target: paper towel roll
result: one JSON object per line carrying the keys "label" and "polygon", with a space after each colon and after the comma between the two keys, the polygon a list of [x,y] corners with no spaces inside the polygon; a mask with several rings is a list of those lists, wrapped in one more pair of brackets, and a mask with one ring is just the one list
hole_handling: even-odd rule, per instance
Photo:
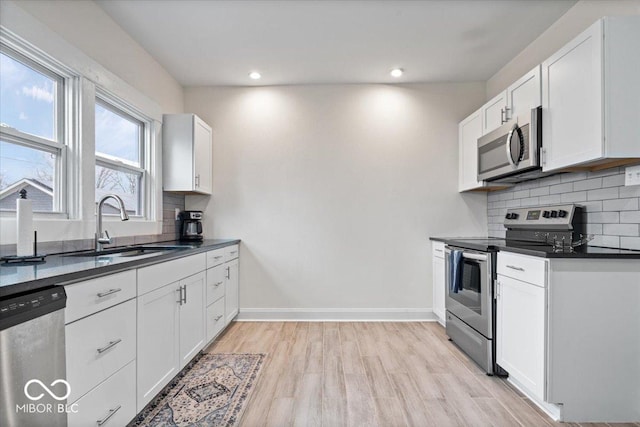
{"label": "paper towel roll", "polygon": [[16,254],[19,256],[26,256],[33,255],[33,222],[32,201],[25,198],[19,198],[16,202],[16,210],[17,214],[16,219],[17,232],[16,234],[17,250]]}

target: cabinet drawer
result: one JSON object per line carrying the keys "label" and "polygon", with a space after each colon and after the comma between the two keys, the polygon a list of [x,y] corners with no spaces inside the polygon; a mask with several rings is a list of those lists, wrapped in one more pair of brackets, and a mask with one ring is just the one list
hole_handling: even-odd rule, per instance
{"label": "cabinet drawer", "polygon": [[542,258],[534,257],[506,252],[499,252],[497,256],[497,273],[509,277],[532,284],[542,287],[546,287],[546,260]]}
{"label": "cabinet drawer", "polygon": [[207,307],[206,312],[207,336],[207,342],[211,341],[225,326],[225,299],[226,298],[222,297],[211,305]]}
{"label": "cabinet drawer", "polygon": [[445,243],[443,242],[433,241],[432,244],[432,256],[440,258],[444,258]]}
{"label": "cabinet drawer", "polygon": [[80,397],[131,361],[136,358],[136,300],[129,301],[83,319],[66,326],[65,330],[66,338],[66,352],[67,378],[71,387],[71,394],[68,401],[72,402]]}
{"label": "cabinet drawer", "polygon": [[142,295],[166,285],[205,270],[206,268],[206,253],[198,254],[138,269],[137,271],[138,285],[138,295]]}
{"label": "cabinet drawer", "polygon": [[230,261],[239,257],[239,245],[232,245],[234,246],[229,246],[225,248],[225,262],[226,262]]}
{"label": "cabinet drawer", "polygon": [[206,253],[206,264],[207,268],[211,268],[217,265],[222,264],[225,260],[225,248],[221,248],[216,250],[210,251]]}
{"label": "cabinet drawer", "polygon": [[65,311],[65,323],[70,323],[81,318],[110,307],[132,298],[136,297],[136,274],[135,270],[131,270],[115,274],[85,281],[65,286],[65,290],[67,295],[67,305]]}
{"label": "cabinet drawer", "polygon": [[224,284],[225,278],[226,268],[223,264],[207,270],[206,302],[207,306],[217,300],[221,297],[225,295],[225,288]]}
{"label": "cabinet drawer", "polygon": [[83,427],[100,425],[106,427],[118,427],[127,425],[136,415],[135,394],[135,380],[136,376],[135,361],[132,361],[123,368],[73,404],[76,412],[70,412],[67,418],[69,427]]}

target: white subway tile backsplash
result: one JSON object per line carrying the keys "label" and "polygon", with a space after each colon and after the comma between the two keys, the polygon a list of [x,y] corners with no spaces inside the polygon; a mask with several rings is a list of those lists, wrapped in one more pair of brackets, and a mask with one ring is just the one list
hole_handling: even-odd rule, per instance
{"label": "white subway tile backsplash", "polygon": [[624,168],[613,168],[602,171],[567,173],[518,184],[506,190],[498,191],[489,195],[488,211],[495,215],[488,214],[488,225],[489,235],[495,237],[504,237],[505,233],[503,225],[504,214],[507,208],[523,207],[535,205],[551,205],[565,203],[575,203],[583,207],[587,213],[587,233],[596,235],[594,240],[588,244],[596,246],[616,247],[640,249],[640,185],[624,187]]}
{"label": "white subway tile backsplash", "polygon": [[549,194],[559,194],[573,191],[573,183],[565,183],[563,184],[551,185],[549,190]]}
{"label": "white subway tile backsplash", "polygon": [[589,190],[587,195],[589,200],[599,200],[614,199],[619,198],[619,191],[618,187],[611,187],[613,188],[608,188],[593,190]]}
{"label": "white subway tile backsplash", "polygon": [[631,249],[640,250],[640,237],[621,237],[620,240],[620,247]]}
{"label": "white subway tile backsplash", "polygon": [[593,223],[610,224],[619,223],[620,216],[619,212],[587,212],[587,223]]}
{"label": "white subway tile backsplash", "polygon": [[533,197],[540,196],[544,196],[549,195],[549,187],[547,186],[543,186],[545,187],[541,187],[533,189],[530,190],[530,196]]}
{"label": "white subway tile backsplash", "polygon": [[623,186],[625,182],[625,175],[623,174],[616,174],[618,175],[614,175],[602,178],[602,187],[606,187]]}
{"label": "white subway tile backsplash", "polygon": [[576,192],[564,193],[560,195],[561,197],[561,202],[564,203],[570,203],[583,202],[587,200],[587,193],[584,191],[578,191]]}
{"label": "white subway tile backsplash", "polygon": [[640,224],[640,210],[635,210],[637,211],[621,211],[620,214],[620,222],[623,223],[633,223]]}
{"label": "white subway tile backsplash", "polygon": [[629,236],[636,237],[640,236],[638,224],[603,224],[603,233],[605,234],[623,236]]}
{"label": "white subway tile backsplash", "polygon": [[580,181],[573,182],[573,190],[575,191],[588,190],[602,188],[603,178],[594,178],[592,179],[588,179]]}
{"label": "white subway tile backsplash", "polygon": [[607,211],[639,211],[639,199],[635,198],[629,199],[619,199],[607,200],[603,201],[603,209]]}
{"label": "white subway tile backsplash", "polygon": [[539,198],[541,206],[542,205],[550,205],[557,204],[561,203],[561,195],[559,194],[556,194],[552,195],[546,196],[542,196]]}

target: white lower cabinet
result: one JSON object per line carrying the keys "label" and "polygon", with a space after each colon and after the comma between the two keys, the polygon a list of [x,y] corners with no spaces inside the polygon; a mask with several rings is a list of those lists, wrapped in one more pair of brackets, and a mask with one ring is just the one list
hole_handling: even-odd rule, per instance
{"label": "white lower cabinet", "polygon": [[136,387],[136,361],[132,361],[94,389],[72,404],[67,419],[69,427],[83,427],[92,426],[119,427],[127,425],[137,414],[135,393]]}
{"label": "white lower cabinet", "polygon": [[237,258],[229,262],[225,263],[226,270],[225,293],[225,309],[226,323],[231,322],[237,315],[239,311],[239,263]]}
{"label": "white lower cabinet", "polygon": [[138,338],[137,353],[138,362],[137,377],[137,411],[141,410],[180,370],[179,345],[179,310],[180,292],[179,281],[141,296],[137,300],[138,310],[137,333]]}
{"label": "white lower cabinet", "polygon": [[180,281],[180,285],[184,287],[183,296],[183,303],[179,305],[180,370],[205,346],[205,288],[206,276],[205,272],[201,272]]}
{"label": "white lower cabinet", "polygon": [[215,336],[223,330],[227,323],[225,316],[225,298],[224,296],[219,299],[207,307],[206,311],[207,333],[207,343],[216,337]]}
{"label": "white lower cabinet", "polygon": [[67,401],[73,402],[120,369],[128,363],[136,359],[136,330],[134,326],[136,322],[136,300],[130,300],[116,306],[70,324],[65,327],[67,376],[71,391]]}
{"label": "white lower cabinet", "polygon": [[446,315],[445,300],[446,294],[444,250],[445,244],[442,242],[433,242],[432,247],[432,270],[433,278],[432,282],[433,288],[433,312],[437,317],[438,322],[445,326],[446,322]]}
{"label": "white lower cabinet", "polygon": [[497,363],[508,372],[510,376],[532,393],[540,400],[544,400],[545,392],[545,289],[535,285],[498,275],[499,293],[497,303]]}

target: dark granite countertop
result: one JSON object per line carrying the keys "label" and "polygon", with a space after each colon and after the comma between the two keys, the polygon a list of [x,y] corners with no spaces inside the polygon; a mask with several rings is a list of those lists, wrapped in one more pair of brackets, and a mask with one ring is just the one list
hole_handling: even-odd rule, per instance
{"label": "dark granite countertop", "polygon": [[176,241],[160,242],[143,246],[182,245],[188,245],[197,247],[186,249],[167,249],[134,259],[123,257],[67,256],[71,254],[60,254],[47,256],[45,263],[27,264],[0,264],[0,299],[16,294],[40,289],[56,285],[63,285],[104,275],[158,263],[240,243],[239,239],[208,239],[201,242],[182,242]]}
{"label": "dark granite countertop", "polygon": [[627,249],[622,249],[593,246],[588,246],[582,247],[572,253],[564,252],[557,253],[552,251],[550,245],[506,240],[501,238],[481,237],[431,237],[429,240],[443,242],[452,246],[456,246],[483,251],[507,251],[532,256],[548,258],[556,258],[589,259],[593,258],[616,259],[640,259],[640,251]]}

